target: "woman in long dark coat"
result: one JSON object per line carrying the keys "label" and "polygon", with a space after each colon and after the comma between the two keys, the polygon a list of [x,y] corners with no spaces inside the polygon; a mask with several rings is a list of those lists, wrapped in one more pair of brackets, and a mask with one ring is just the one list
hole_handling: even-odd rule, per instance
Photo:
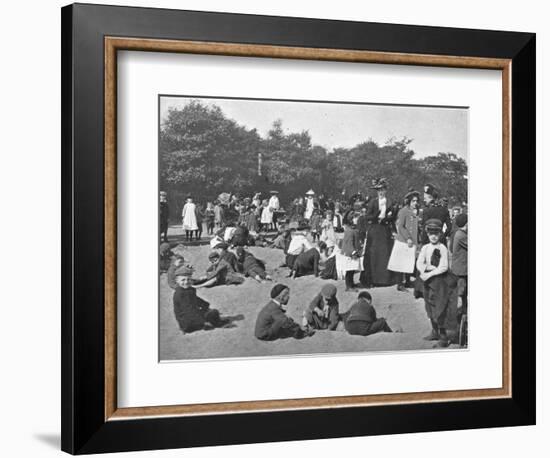
{"label": "woman in long dark coat", "polygon": [[395,209],[393,203],[386,197],[387,189],[387,182],[385,178],[381,178],[373,181],[372,189],[377,189],[377,197],[370,200],[368,204],[366,217],[368,226],[363,264],[364,270],[361,274],[360,278],[362,285],[368,288],[375,286],[386,286],[395,284],[395,274],[387,269],[388,263],[393,246],[392,231],[396,215],[394,215]]}

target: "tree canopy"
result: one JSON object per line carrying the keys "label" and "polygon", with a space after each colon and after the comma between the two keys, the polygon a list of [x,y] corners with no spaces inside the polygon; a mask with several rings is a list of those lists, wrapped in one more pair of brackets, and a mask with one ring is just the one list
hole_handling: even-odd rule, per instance
{"label": "tree canopy", "polygon": [[[258,191],[265,192],[272,188],[279,190],[282,202],[303,194],[310,188],[329,196],[350,195],[359,192],[367,194],[373,178],[386,177],[389,183],[388,194],[399,201],[410,188],[421,190],[423,185],[428,182],[436,186],[441,196],[447,197],[451,203],[467,201],[467,165],[465,160],[450,152],[442,152],[436,155],[417,159],[411,146],[413,138],[391,138],[383,146],[369,139],[351,148],[336,148],[333,152],[314,144],[308,131],[285,133],[282,120],[275,120],[265,139],[254,129],[249,129],[226,116],[219,107],[206,105],[194,99],[183,108],[169,110],[161,126],[160,137],[160,186],[181,201],[188,192],[202,201],[215,198],[221,191],[245,195]],[[258,162],[261,154],[261,175],[258,174]]]}

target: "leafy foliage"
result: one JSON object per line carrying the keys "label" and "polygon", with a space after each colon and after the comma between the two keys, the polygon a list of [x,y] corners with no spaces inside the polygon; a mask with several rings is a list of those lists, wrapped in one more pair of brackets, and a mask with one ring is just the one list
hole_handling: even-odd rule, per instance
{"label": "leafy foliage", "polygon": [[[202,200],[212,199],[223,191],[246,195],[256,191],[265,192],[272,188],[279,190],[282,203],[311,189],[329,196],[351,195],[357,192],[368,193],[372,179],[386,177],[390,183],[389,195],[399,201],[410,188],[420,190],[426,182],[434,184],[442,196],[448,197],[451,203],[467,201],[467,163],[453,153],[444,153],[416,160],[414,151],[410,147],[413,140],[408,138],[390,139],[382,146],[369,139],[351,148],[337,148],[331,153],[321,146],[313,145],[309,131],[285,133],[282,120],[276,120],[264,140],[255,129],[251,130],[226,117],[219,107],[205,105],[198,101],[192,101],[182,109],[170,109],[161,127],[160,144],[161,187],[169,192],[173,201],[182,202],[185,194],[190,193]],[[260,153],[262,160],[262,175],[258,177],[258,160]]]}

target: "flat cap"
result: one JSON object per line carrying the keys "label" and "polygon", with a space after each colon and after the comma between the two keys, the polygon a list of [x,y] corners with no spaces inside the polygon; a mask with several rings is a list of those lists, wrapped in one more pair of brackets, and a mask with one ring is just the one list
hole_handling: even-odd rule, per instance
{"label": "flat cap", "polygon": [[275,298],[278,297],[281,293],[283,291],[286,289],[289,289],[289,287],[283,284],[279,284],[281,283],[277,284],[271,289],[271,293],[270,294],[271,298]]}

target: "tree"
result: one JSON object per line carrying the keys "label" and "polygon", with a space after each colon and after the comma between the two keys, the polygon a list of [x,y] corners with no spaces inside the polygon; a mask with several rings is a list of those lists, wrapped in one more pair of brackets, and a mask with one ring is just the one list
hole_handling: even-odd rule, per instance
{"label": "tree", "polygon": [[198,101],[192,101],[182,109],[170,109],[161,127],[160,142],[161,187],[176,189],[180,192],[194,192],[211,199],[220,192],[230,189],[236,192],[251,187],[256,171],[257,155],[261,147],[261,140],[256,130],[248,130],[225,116],[219,107],[205,105]]}
{"label": "tree", "polygon": [[[370,190],[372,179],[384,177],[389,181],[388,195],[399,203],[410,187],[419,190],[428,182],[436,186],[441,196],[449,197],[450,203],[467,201],[467,163],[451,152],[415,160],[415,153],[411,146],[413,140],[408,138],[391,138],[381,146],[370,138],[351,148],[336,148],[332,153],[313,143],[308,131],[284,132],[282,120],[275,120],[266,138],[261,138],[256,129],[251,130],[226,117],[219,107],[192,101],[183,108],[170,109],[161,127],[160,140],[161,184],[181,207],[186,193],[196,193],[201,200],[212,199],[222,192],[250,195],[256,191],[267,192],[271,187],[278,190],[283,204],[313,188],[316,192],[335,197],[345,191],[348,196],[357,192],[372,194]],[[258,159],[260,152],[262,157],[261,177],[258,174]]]}
{"label": "tree", "polygon": [[431,156],[418,160],[419,169],[422,171],[424,182],[429,182],[436,186],[440,196],[444,196],[448,198],[451,204],[459,204],[468,200],[467,189],[468,191],[468,167],[465,160],[452,153],[439,153],[435,156]]}

